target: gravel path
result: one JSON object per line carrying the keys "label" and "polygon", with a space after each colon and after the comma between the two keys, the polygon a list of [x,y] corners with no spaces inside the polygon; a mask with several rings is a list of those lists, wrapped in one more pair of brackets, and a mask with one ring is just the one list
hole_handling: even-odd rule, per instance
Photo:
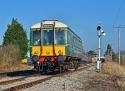
{"label": "gravel path", "polygon": [[30,88],[25,89],[22,91],[87,91],[83,89],[84,83],[85,82],[91,77],[92,77],[98,74],[95,70],[95,66],[92,67],[84,69],[81,71],[79,71],[65,75],[66,76],[51,78],[53,79],[44,82],[40,84],[34,86]]}

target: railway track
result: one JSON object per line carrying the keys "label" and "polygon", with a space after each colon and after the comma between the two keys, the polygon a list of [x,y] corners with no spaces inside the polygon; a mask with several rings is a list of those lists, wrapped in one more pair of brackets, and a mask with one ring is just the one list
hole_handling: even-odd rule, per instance
{"label": "railway track", "polygon": [[29,77],[33,77],[39,75],[37,74],[33,73],[35,74],[30,74],[30,75],[17,78],[16,77],[12,79],[8,80],[0,81],[0,85],[6,85],[11,83],[12,85],[12,83],[24,80]]}
{"label": "railway track", "polygon": [[88,64],[88,65],[78,68],[80,69],[74,70],[69,70],[69,71],[58,74],[52,75],[45,75],[35,74],[31,76],[28,76],[16,79],[4,81],[2,82],[0,82],[0,91],[15,91],[28,88],[40,83],[44,82],[45,81],[49,80],[54,77],[57,77],[67,75],[67,74],[82,70],[95,65],[96,64]]}

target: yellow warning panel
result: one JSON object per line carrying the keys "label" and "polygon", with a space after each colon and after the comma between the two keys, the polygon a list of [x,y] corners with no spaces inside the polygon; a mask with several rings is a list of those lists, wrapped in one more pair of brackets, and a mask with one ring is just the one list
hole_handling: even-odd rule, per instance
{"label": "yellow warning panel", "polygon": [[55,55],[53,53],[54,49],[53,51],[53,46],[40,46],[42,47],[38,46],[33,46],[32,49],[32,55],[45,56],[55,56],[56,55],[56,56],[60,54],[65,55],[65,46],[58,46],[60,45],[56,46],[58,45],[54,46],[55,51]]}
{"label": "yellow warning panel", "polygon": [[32,55],[36,55],[40,56],[40,46],[32,46]]}
{"label": "yellow warning panel", "polygon": [[59,54],[65,55],[65,46],[55,46],[55,51],[56,55],[60,55]]}
{"label": "yellow warning panel", "polygon": [[42,46],[42,56],[53,56],[53,46]]}

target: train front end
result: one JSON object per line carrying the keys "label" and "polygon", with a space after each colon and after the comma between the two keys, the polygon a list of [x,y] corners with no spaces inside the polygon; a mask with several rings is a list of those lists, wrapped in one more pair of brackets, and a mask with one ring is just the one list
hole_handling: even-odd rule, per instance
{"label": "train front end", "polygon": [[56,20],[47,20],[43,21],[34,25],[31,27],[30,36],[30,52],[34,66],[35,69],[40,72],[51,72],[55,70],[55,68],[58,68],[60,63],[64,62],[66,58],[66,32],[67,26],[64,24]]}

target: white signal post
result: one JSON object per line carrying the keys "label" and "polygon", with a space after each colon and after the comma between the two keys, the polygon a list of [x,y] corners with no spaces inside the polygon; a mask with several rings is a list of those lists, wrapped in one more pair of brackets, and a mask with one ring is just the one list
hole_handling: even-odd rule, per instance
{"label": "white signal post", "polygon": [[101,26],[98,26],[97,29],[98,33],[97,37],[98,35],[98,45],[99,49],[98,47],[98,53],[97,66],[97,71],[99,71],[100,73],[101,69],[101,36],[105,36],[106,34],[101,28]]}

